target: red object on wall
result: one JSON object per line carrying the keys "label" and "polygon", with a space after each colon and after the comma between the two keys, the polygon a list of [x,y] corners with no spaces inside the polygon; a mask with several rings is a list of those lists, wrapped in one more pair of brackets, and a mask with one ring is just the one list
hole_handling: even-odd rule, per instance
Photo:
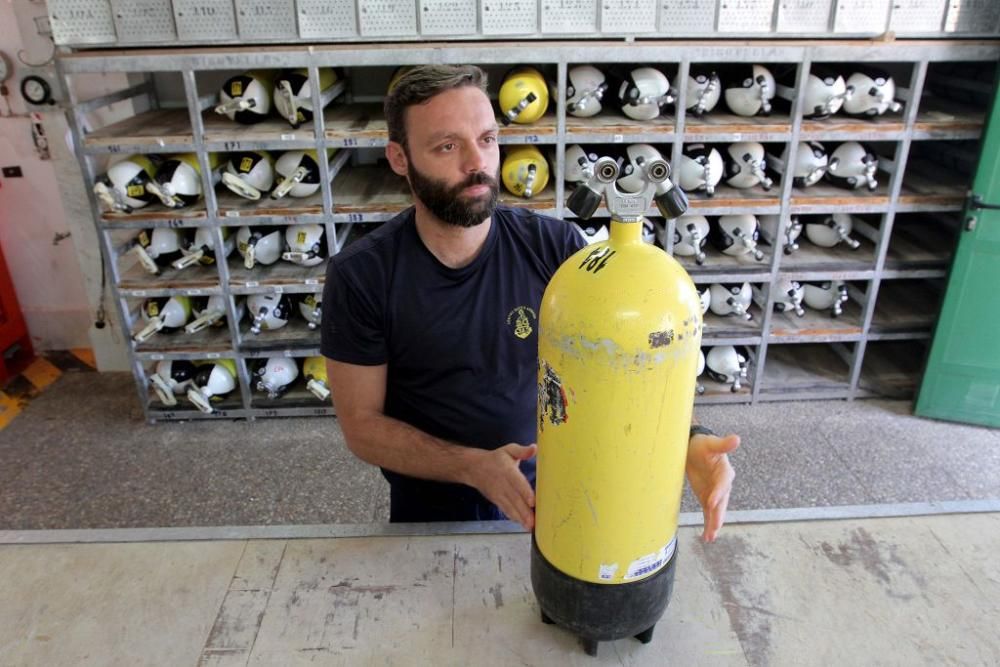
{"label": "red object on wall", "polygon": [[24,369],[34,358],[32,345],[23,316],[20,310],[16,295],[2,251],[0,249],[0,387],[4,385]]}

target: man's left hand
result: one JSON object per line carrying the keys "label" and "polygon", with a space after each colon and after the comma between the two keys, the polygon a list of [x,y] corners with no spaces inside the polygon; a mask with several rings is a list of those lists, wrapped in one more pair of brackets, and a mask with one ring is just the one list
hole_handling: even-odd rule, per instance
{"label": "man's left hand", "polygon": [[736,449],[740,443],[740,437],[732,433],[723,437],[706,434],[696,434],[689,441],[686,468],[687,477],[694,493],[702,506],[704,518],[704,528],[702,539],[706,542],[714,541],[724,522],[735,472],[726,455]]}

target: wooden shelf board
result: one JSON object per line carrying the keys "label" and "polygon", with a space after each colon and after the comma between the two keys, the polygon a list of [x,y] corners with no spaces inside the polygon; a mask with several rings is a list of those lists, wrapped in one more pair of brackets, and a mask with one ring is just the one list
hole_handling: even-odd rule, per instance
{"label": "wooden shelf board", "polygon": [[311,122],[305,123],[295,130],[285,119],[275,116],[271,116],[256,124],[241,124],[231,120],[225,116],[215,113],[212,108],[202,112],[202,121],[204,129],[204,141],[212,143],[232,143],[231,150],[239,150],[240,142],[267,142],[300,141],[315,142],[314,126]]}
{"label": "wooden shelf board", "polygon": [[926,280],[885,280],[880,284],[870,331],[881,333],[905,331],[929,331],[935,322],[942,294],[943,285],[936,289]]}
{"label": "wooden shelf board", "polygon": [[320,291],[325,281],[326,266],[325,262],[315,266],[307,267],[281,260],[269,265],[260,265],[248,270],[243,263],[243,259],[238,253],[234,253],[229,263],[230,279],[230,285],[234,288],[244,288],[250,286],[254,283],[262,287],[273,286],[307,285],[316,291]]}
{"label": "wooden shelf board", "polygon": [[804,315],[800,318],[793,312],[774,312],[770,324],[770,335],[775,338],[788,337],[814,336],[818,338],[832,336],[860,335],[862,331],[862,313],[860,305],[850,299],[844,306],[844,311],[839,317],[832,317],[829,311],[818,311],[803,305]]}
{"label": "wooden shelf board", "polygon": [[230,191],[224,186],[220,186],[217,190],[217,200],[220,217],[224,218],[223,224],[239,224],[238,219],[244,216],[280,216],[319,215],[323,214],[322,190],[319,190],[309,197],[299,198],[287,196],[280,199],[272,199],[266,194],[256,201],[243,198]]}
{"label": "wooden shelf board", "polygon": [[160,267],[160,272],[157,276],[149,273],[137,262],[122,274],[118,285],[121,290],[168,290],[191,289],[210,289],[219,287],[219,276],[217,268],[213,265],[209,266],[198,264],[182,269],[176,269],[172,266]]}
{"label": "wooden shelf board", "polygon": [[802,389],[842,388],[848,386],[849,368],[833,350],[829,345],[816,343],[798,344],[770,345],[768,350],[761,390],[769,392]]}
{"label": "wooden shelf board", "polygon": [[909,224],[903,223],[897,218],[892,230],[886,260],[886,268],[894,269],[946,267],[951,257],[953,248],[957,243],[954,231],[941,224],[927,223],[919,223]]}
{"label": "wooden shelf board", "polygon": [[771,247],[763,243],[758,246],[765,256],[759,261],[754,259],[753,255],[745,254],[733,256],[724,254],[707,245],[704,251],[706,255],[705,263],[699,266],[693,257],[683,256],[673,256],[691,276],[703,276],[707,274],[722,273],[756,272],[765,273],[770,272],[771,254]]}
{"label": "wooden shelf board", "polygon": [[104,223],[110,225],[127,222],[131,223],[144,221],[159,222],[170,220],[182,220],[186,222],[198,222],[207,220],[207,213],[204,198],[192,205],[176,209],[167,208],[157,201],[140,209],[136,209],[132,213],[116,212],[103,212],[101,218]]}
{"label": "wooden shelf board", "polygon": [[762,311],[756,304],[752,304],[750,309],[753,319],[747,321],[744,317],[715,315],[710,309],[703,317],[703,336],[718,338],[734,338],[761,335]]}
{"label": "wooden shelf board", "polygon": [[842,135],[851,134],[861,136],[879,133],[890,134],[904,132],[905,124],[902,118],[896,114],[891,114],[872,118],[862,118],[843,115],[835,115],[825,119],[803,119],[801,127],[800,136],[803,140],[811,140],[822,139],[823,135],[832,134]]}
{"label": "wooden shelf board", "polygon": [[713,111],[699,117],[689,114],[685,118],[685,135],[729,135],[736,134],[745,135],[741,140],[757,140],[756,135],[769,135],[776,134],[791,135],[791,118],[786,114],[776,114],[769,116],[761,116],[745,117],[729,113],[720,113]]}
{"label": "wooden shelf board", "polygon": [[793,187],[791,197],[791,207],[824,207],[833,210],[837,208],[855,206],[863,204],[874,207],[888,206],[889,198],[888,175],[880,172],[878,180],[878,188],[873,192],[865,188],[850,190],[838,187],[826,182],[820,182],[813,186],[802,189]]}
{"label": "wooden shelf board", "polygon": [[[233,348],[228,326],[224,325],[216,327],[209,327],[194,334],[188,334],[182,331],[165,334],[157,334],[147,341],[136,345],[136,353],[145,353],[198,354],[209,352],[227,353]],[[133,334],[137,333],[142,328],[143,324],[139,323]]]}
{"label": "wooden shelf board", "polygon": [[83,144],[86,148],[120,146],[127,152],[128,147],[185,144],[194,144],[194,137],[187,109],[160,109],[142,112],[131,117],[96,130],[84,137]]}
{"label": "wooden shelf board", "polygon": [[242,343],[239,348],[243,352],[258,352],[271,350],[282,351],[288,349],[308,347],[319,347],[320,341],[320,333],[318,329],[309,329],[306,321],[301,318],[295,306],[291,318],[285,326],[276,330],[264,330],[259,334],[255,335],[250,332],[249,317],[241,324]]}
{"label": "wooden shelf board", "polygon": [[714,196],[709,197],[703,192],[686,192],[691,208],[695,213],[698,209],[717,208],[732,208],[736,209],[751,208],[766,206],[780,207],[780,185],[776,182],[769,192],[758,186],[753,188],[743,189],[735,188],[721,184],[717,187]]}
{"label": "wooden shelf board", "polygon": [[567,114],[566,125],[567,143],[570,143],[569,139],[575,135],[607,135],[611,141],[615,135],[662,134],[666,138],[674,134],[675,124],[675,118],[670,115],[662,116],[649,121],[636,121],[615,110],[605,109],[598,115],[587,118],[580,118]]}
{"label": "wooden shelf board", "polygon": [[792,273],[796,271],[810,271],[823,270],[838,271],[871,269],[875,262],[875,247],[868,239],[857,234],[851,234],[861,244],[857,250],[852,249],[844,243],[839,243],[831,248],[820,247],[809,241],[804,233],[798,238],[799,249],[782,258],[781,269],[783,273]]}

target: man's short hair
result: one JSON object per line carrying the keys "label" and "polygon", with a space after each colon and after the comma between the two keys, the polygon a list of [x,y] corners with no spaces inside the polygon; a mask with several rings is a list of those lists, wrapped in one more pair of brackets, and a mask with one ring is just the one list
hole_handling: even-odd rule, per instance
{"label": "man's short hair", "polygon": [[407,108],[424,103],[442,92],[467,86],[475,86],[486,94],[487,86],[487,76],[481,68],[473,65],[428,65],[416,67],[402,75],[384,100],[384,112],[387,124],[389,140],[401,144],[405,150],[407,137],[405,118]]}

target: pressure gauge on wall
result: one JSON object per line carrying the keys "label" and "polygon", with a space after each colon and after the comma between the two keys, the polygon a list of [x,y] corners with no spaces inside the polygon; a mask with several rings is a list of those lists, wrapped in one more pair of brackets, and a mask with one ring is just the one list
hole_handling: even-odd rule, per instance
{"label": "pressure gauge on wall", "polygon": [[34,105],[54,104],[51,87],[45,79],[36,75],[29,75],[22,78],[20,89],[22,95],[27,102]]}

